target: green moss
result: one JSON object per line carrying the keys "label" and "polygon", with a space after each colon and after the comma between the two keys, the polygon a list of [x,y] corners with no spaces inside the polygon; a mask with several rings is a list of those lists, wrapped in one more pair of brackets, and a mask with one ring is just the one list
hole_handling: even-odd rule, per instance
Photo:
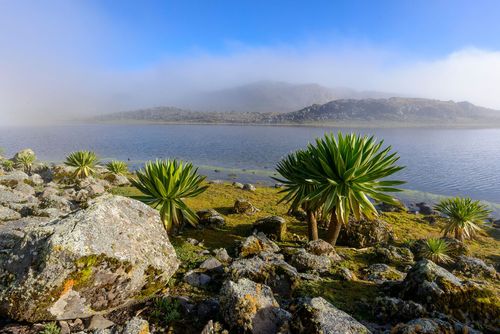
{"label": "green moss", "polygon": [[297,296],[318,297],[322,297],[340,309],[350,314],[357,319],[362,320],[372,320],[371,304],[379,294],[379,289],[377,285],[373,283],[364,281],[345,281],[333,280],[329,278],[314,282],[309,281],[305,281],[300,284],[296,292]]}

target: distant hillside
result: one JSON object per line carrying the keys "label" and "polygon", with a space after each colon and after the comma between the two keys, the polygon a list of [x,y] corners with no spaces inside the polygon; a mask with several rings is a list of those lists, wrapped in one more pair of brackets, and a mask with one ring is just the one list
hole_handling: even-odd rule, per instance
{"label": "distant hillside", "polygon": [[278,123],[298,123],[332,121],[338,121],[347,122],[351,121],[376,122],[395,122],[428,123],[432,122],[457,123],[477,122],[491,120],[500,121],[500,111],[479,107],[467,102],[444,101],[416,98],[404,98],[395,97],[386,99],[362,99],[358,100],[350,99],[335,100],[321,105],[313,105],[294,112],[274,116],[273,120]]}
{"label": "distant hillside", "polygon": [[483,124],[500,125],[500,111],[479,107],[467,102],[440,101],[436,100],[411,98],[390,98],[386,99],[344,99],[336,100],[323,104],[315,104],[297,111],[285,113],[271,112],[210,112],[192,111],[169,107],[162,107],[132,111],[109,114],[98,117],[98,121],[166,122],[177,123],[229,123],[260,124],[304,124],[367,123],[375,125],[391,124],[412,125],[452,125]]}
{"label": "distant hillside", "polygon": [[333,100],[350,98],[354,99],[363,98],[375,98],[390,97],[391,95],[385,93],[357,91],[346,88],[330,88],[315,84],[294,84],[282,82],[266,81],[261,81],[232,88],[198,94],[189,97],[184,100],[179,101],[178,105],[184,108],[205,111],[234,111],[238,112],[279,113],[295,111],[314,104],[323,104]]}

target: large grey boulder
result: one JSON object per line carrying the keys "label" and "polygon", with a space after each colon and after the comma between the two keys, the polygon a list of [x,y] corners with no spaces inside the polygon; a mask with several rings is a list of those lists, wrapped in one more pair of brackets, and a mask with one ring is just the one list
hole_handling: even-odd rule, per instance
{"label": "large grey boulder", "polygon": [[371,332],[365,326],[348,314],[338,309],[321,297],[306,299],[298,306],[297,310],[293,315],[292,329],[294,333],[307,334],[366,334]]}
{"label": "large grey boulder", "polygon": [[39,204],[39,202],[37,198],[29,194],[24,193],[17,190],[13,189],[0,185],[0,205],[2,205],[18,212],[24,212],[28,210],[31,210]]}
{"label": "large grey boulder", "polygon": [[83,318],[98,314],[104,314],[110,311],[150,297],[164,286],[179,266],[175,252],[161,223],[157,211],[137,201],[123,197],[107,195],[93,200],[87,209],[78,211],[62,219],[51,221],[24,219],[0,225],[0,313],[16,320],[35,321]]}
{"label": "large grey boulder", "polygon": [[230,326],[246,333],[263,334],[284,332],[290,319],[290,314],[281,308],[273,295],[271,288],[244,278],[234,282],[229,280],[224,283],[220,293],[220,302],[222,314],[226,323]]}
{"label": "large grey boulder", "polygon": [[403,282],[394,286],[394,293],[404,300],[411,300],[421,304],[426,307],[429,311],[435,311],[450,315],[460,320],[476,324],[480,327],[489,326],[500,326],[500,308],[497,303],[495,293],[487,285],[483,285],[470,281],[462,281],[457,277],[445,269],[428,260],[421,260],[414,265],[407,274]]}

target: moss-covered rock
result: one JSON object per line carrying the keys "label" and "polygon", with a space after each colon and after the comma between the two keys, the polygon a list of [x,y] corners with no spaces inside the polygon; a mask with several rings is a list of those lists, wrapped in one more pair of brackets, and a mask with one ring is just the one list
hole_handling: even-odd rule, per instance
{"label": "moss-covered rock", "polygon": [[0,225],[0,313],[5,314],[13,319],[33,322],[43,320],[82,318],[112,310],[149,297],[163,288],[178,266],[178,260],[156,211],[137,201],[117,196],[103,196],[91,203],[88,208],[54,221],[42,221],[30,219],[24,219],[6,224]]}

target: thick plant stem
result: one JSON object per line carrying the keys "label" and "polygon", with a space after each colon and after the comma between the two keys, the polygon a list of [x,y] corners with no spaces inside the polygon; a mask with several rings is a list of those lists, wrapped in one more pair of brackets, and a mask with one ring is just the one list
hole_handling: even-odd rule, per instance
{"label": "thick plant stem", "polygon": [[335,246],[338,238],[342,223],[337,220],[336,213],[332,212],[328,230],[327,237],[326,241],[330,243],[334,246]]}
{"label": "thick plant stem", "polygon": [[308,233],[308,236],[310,241],[317,240],[318,238],[318,230],[316,216],[315,212],[311,210],[307,210]]}

